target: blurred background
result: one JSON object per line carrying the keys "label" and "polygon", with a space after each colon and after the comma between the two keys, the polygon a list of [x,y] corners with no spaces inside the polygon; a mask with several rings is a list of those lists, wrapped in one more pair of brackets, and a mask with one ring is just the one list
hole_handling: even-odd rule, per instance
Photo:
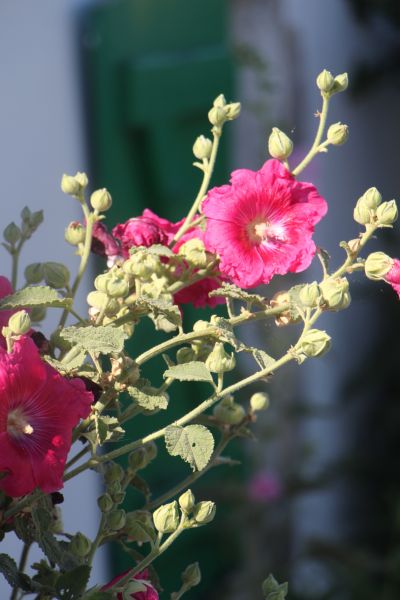
{"label": "blurred background", "polygon": [[[80,217],[77,203],[60,193],[61,174],[88,171],[92,188],[107,186],[115,199],[109,225],[139,214],[146,205],[165,218],[178,220],[190,204],[199,182],[192,166],[191,146],[197,135],[208,133],[207,110],[218,93],[243,103],[241,119],[227,126],[214,185],[226,182],[233,167],[259,168],[267,158],[266,143],[272,125],[281,127],[295,142],[292,167],[303,157],[313,140],[320,100],[314,77],[323,69],[349,73],[350,89],[333,98],[330,122],[342,121],[350,126],[349,143],[315,159],[300,179],[313,181],[329,204],[329,212],[314,236],[336,263],[342,258],[338,242],[356,237],[360,228],[351,219],[356,200],[368,187],[377,186],[386,201],[399,196],[400,14],[399,0],[245,0],[45,0],[2,0],[0,7],[0,166],[2,227],[17,219],[22,208],[45,209],[45,221],[23,257],[23,264],[51,259],[75,268],[78,261],[62,238],[67,223]],[[242,466],[213,470],[193,488],[197,496],[216,500],[219,509],[214,525],[192,533],[155,565],[167,593],[179,588],[179,574],[189,562],[200,559],[204,582],[187,596],[194,599],[244,600],[260,597],[260,582],[272,571],[279,580],[289,580],[291,600],[397,600],[400,596],[400,497],[399,468],[400,392],[397,378],[399,301],[390,287],[355,277],[351,307],[343,313],[326,315],[320,323],[335,339],[331,353],[319,360],[281,372],[266,386],[273,404],[256,422],[256,440],[243,440],[227,454],[243,461]],[[95,501],[101,490],[90,472],[65,490],[64,516],[66,531],[82,531],[93,538],[98,517]],[[292,334],[270,324],[240,333],[275,356],[289,343]],[[99,555],[91,580],[103,583],[127,566],[117,548]],[[148,475],[160,493],[188,471],[177,460],[161,456],[163,468]],[[385,230],[369,247],[400,257],[399,233]],[[277,280],[265,292],[268,297],[289,283]],[[16,542],[8,536],[1,549],[16,554]],[[9,258],[3,250],[1,274],[10,275]],[[319,266],[314,264],[306,279],[319,277]],[[6,597],[5,580],[0,579],[0,597]],[[53,323],[50,316],[43,329],[49,332]],[[81,289],[82,306],[88,289]],[[243,361],[242,372],[251,368]]]}

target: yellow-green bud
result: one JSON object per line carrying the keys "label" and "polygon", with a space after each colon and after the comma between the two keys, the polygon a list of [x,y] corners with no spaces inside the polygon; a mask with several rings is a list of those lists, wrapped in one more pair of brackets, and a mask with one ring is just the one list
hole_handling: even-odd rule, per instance
{"label": "yellow-green bud", "polygon": [[334,84],[331,90],[331,94],[342,92],[346,90],[348,86],[348,74],[346,73],[345,73],[337,75],[334,79]]}
{"label": "yellow-green bud", "polygon": [[213,106],[216,107],[225,107],[226,105],[226,100],[223,94],[218,95],[213,102]]}
{"label": "yellow-green bud", "polygon": [[89,293],[87,297],[87,301],[89,305],[100,310],[106,306],[109,300],[106,294],[102,292],[98,291],[93,291]]}
{"label": "yellow-green bud", "polygon": [[349,285],[346,278],[338,278],[332,279],[328,278],[319,285],[326,305],[331,310],[336,310],[336,311],[344,309],[348,307],[350,303]]}
{"label": "yellow-green bud", "polygon": [[155,273],[159,273],[161,265],[160,257],[147,254],[141,251],[137,251],[127,260],[123,264],[123,271],[126,273],[145,280],[151,277]]}
{"label": "yellow-green bud", "polygon": [[279,128],[274,127],[269,137],[268,144],[268,150],[271,156],[279,160],[286,160],[291,154],[293,150],[293,143],[289,137],[285,133],[278,129]]}
{"label": "yellow-green bud", "polygon": [[70,548],[73,554],[77,556],[82,558],[88,555],[91,549],[91,542],[85,535],[80,532],[78,532],[72,539],[70,543]]}
{"label": "yellow-green bud", "polygon": [[199,320],[195,322],[193,326],[193,331],[201,331],[208,328],[212,327],[212,325],[207,321],[203,320]]}
{"label": "yellow-green bud", "polygon": [[326,93],[330,92],[334,85],[334,78],[330,71],[329,71],[325,69],[317,76],[316,82],[317,86],[320,90],[321,92]]}
{"label": "yellow-green bud", "polygon": [[327,135],[327,139],[330,144],[335,145],[343,145],[347,141],[349,134],[349,130],[347,125],[346,125],[339,122],[332,125],[328,128]]}
{"label": "yellow-green bud", "polygon": [[188,490],[181,495],[178,500],[180,508],[182,509],[182,511],[188,514],[191,512],[195,504],[195,497],[193,493],[189,488]]}
{"label": "yellow-green bud", "polygon": [[250,404],[251,410],[252,412],[256,412],[268,409],[270,402],[268,394],[261,392],[257,392],[252,395],[250,399]]}
{"label": "yellow-green bud", "polygon": [[97,190],[92,193],[90,199],[90,203],[93,208],[99,212],[103,212],[108,211],[112,204],[112,198],[110,194],[106,188],[101,189]]}
{"label": "yellow-green bud", "polygon": [[47,313],[47,309],[45,307],[41,306],[34,306],[33,308],[32,306],[30,313],[30,317],[32,322],[35,323],[42,321],[45,317]]}
{"label": "yellow-green bud", "polygon": [[364,205],[368,207],[368,208],[372,210],[376,210],[379,205],[380,205],[382,201],[382,197],[380,193],[376,187],[371,187],[360,197],[360,201],[362,200]]}
{"label": "yellow-green bud", "polygon": [[227,120],[232,120],[236,119],[239,115],[241,111],[241,105],[238,101],[233,103],[227,104],[225,108],[227,112],[226,115]]}
{"label": "yellow-green bud", "polygon": [[199,268],[204,268],[207,264],[207,257],[205,247],[203,241],[199,239],[195,238],[184,243],[179,249],[178,254],[183,257],[191,264]]}
{"label": "yellow-green bud", "polygon": [[395,199],[387,202],[384,202],[378,206],[376,213],[376,218],[379,225],[383,226],[392,225],[396,221],[398,216],[398,211]]}
{"label": "yellow-green bud", "polygon": [[12,334],[17,335],[24,335],[30,330],[31,326],[31,320],[29,314],[24,310],[20,310],[11,316],[8,323],[8,326]]}
{"label": "yellow-green bud", "polygon": [[174,501],[158,508],[153,514],[153,519],[154,525],[158,532],[162,533],[162,534],[174,532],[177,528],[179,523],[179,518],[178,505],[176,501]]}
{"label": "yellow-green bud", "polygon": [[52,262],[43,263],[43,276],[46,284],[52,287],[57,289],[61,289],[69,285],[70,275],[68,268],[64,265],[60,263]]}
{"label": "yellow-green bud", "polygon": [[110,484],[114,482],[121,482],[124,476],[124,471],[122,467],[118,464],[113,462],[113,463],[108,464],[105,470],[104,475],[104,480],[106,484]]}
{"label": "yellow-green bud", "polygon": [[110,511],[113,507],[114,505],[113,501],[111,497],[108,493],[106,493],[102,495],[97,499],[97,503],[101,512],[105,513]]}
{"label": "yellow-green bud", "polygon": [[75,197],[79,196],[83,190],[87,187],[88,183],[88,179],[85,173],[78,172],[73,176],[63,174],[61,182],[61,188],[64,193]]}
{"label": "yellow-green bud", "polygon": [[353,214],[354,220],[361,225],[365,225],[370,223],[372,219],[372,214],[371,209],[369,209],[362,196],[357,202]]}
{"label": "yellow-green bud", "polygon": [[181,364],[195,360],[195,354],[191,347],[182,347],[177,351],[176,356],[176,360],[178,364]]}
{"label": "yellow-green bud", "polygon": [[208,118],[210,122],[213,126],[220,127],[224,124],[227,119],[227,111],[225,107],[219,107],[214,106],[209,112],[208,114]]}
{"label": "yellow-green bud", "polygon": [[297,347],[304,355],[310,358],[315,357],[319,357],[326,353],[330,349],[331,343],[331,337],[324,331],[316,329],[309,329],[301,339]]}
{"label": "yellow-green bud", "polygon": [[223,342],[217,342],[209,355],[206,360],[206,367],[212,372],[219,373],[219,374],[233,370],[235,368],[236,362],[234,354],[229,354],[225,351]]}
{"label": "yellow-green bud", "polygon": [[365,273],[366,277],[372,280],[378,280],[383,279],[393,266],[393,259],[384,253],[382,252],[374,252],[369,255],[366,260],[364,265]]}
{"label": "yellow-green bud", "polygon": [[207,159],[210,157],[212,148],[212,141],[201,134],[196,140],[193,146],[193,153],[196,158],[201,160],[203,159]]}
{"label": "yellow-green bud", "polygon": [[85,241],[86,230],[84,226],[78,221],[73,221],[75,222],[71,222],[65,230],[64,236],[66,241],[71,245],[76,246]]}
{"label": "yellow-green bud", "polygon": [[210,501],[202,501],[195,505],[193,512],[193,516],[197,524],[203,525],[209,523],[214,519],[216,511],[216,506],[214,502]]}
{"label": "yellow-green bud", "polygon": [[106,294],[111,298],[122,298],[127,296],[129,292],[129,285],[127,281],[123,278],[117,276],[113,276],[107,280],[106,289]]}
{"label": "yellow-green bud", "polygon": [[126,512],[122,509],[115,509],[108,513],[106,523],[109,529],[114,530],[112,531],[117,531],[121,529],[125,526],[126,520]]}
{"label": "yellow-green bud", "polygon": [[225,424],[230,425],[237,425],[244,419],[245,415],[245,411],[242,406],[234,402],[234,397],[230,395],[225,397],[217,404],[213,410],[213,415],[220,421]]}
{"label": "yellow-green bud", "polygon": [[188,589],[196,586],[200,583],[201,579],[201,573],[198,562],[189,565],[183,572],[181,576],[182,582]]}
{"label": "yellow-green bud", "polygon": [[24,273],[27,284],[36,284],[41,282],[43,278],[43,267],[41,263],[32,263],[26,267]]}
{"label": "yellow-green bud", "polygon": [[154,535],[154,532],[151,514],[146,511],[142,511],[138,510],[127,514],[126,524],[124,529],[130,541],[133,541],[143,543],[149,542],[152,538],[152,532]]}
{"label": "yellow-green bud", "polygon": [[129,469],[134,472],[143,469],[147,466],[150,461],[148,454],[145,447],[140,447],[130,453],[128,457],[128,461]]}
{"label": "yellow-green bud", "polygon": [[21,237],[21,231],[19,227],[13,222],[12,222],[5,228],[3,232],[3,236],[6,241],[12,245],[13,245],[18,242]]}
{"label": "yellow-green bud", "polygon": [[317,306],[321,293],[321,291],[317,282],[312,282],[314,283],[304,285],[300,291],[299,296],[301,301],[304,306],[309,307],[313,307]]}

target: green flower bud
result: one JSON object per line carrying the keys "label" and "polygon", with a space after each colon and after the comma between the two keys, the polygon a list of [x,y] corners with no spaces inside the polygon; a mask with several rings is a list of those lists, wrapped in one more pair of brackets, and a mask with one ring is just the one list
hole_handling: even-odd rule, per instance
{"label": "green flower bud", "polygon": [[381,194],[379,192],[376,187],[371,187],[361,196],[360,201],[362,200],[364,205],[368,208],[372,210],[376,210],[379,205],[381,204],[382,198]]}
{"label": "green flower bud", "polygon": [[398,216],[398,211],[395,199],[387,202],[383,202],[377,209],[376,214],[377,223],[381,226],[391,225],[396,221]]}
{"label": "green flower bud", "polygon": [[195,354],[191,347],[181,347],[176,353],[176,360],[178,364],[183,364],[195,360]]}
{"label": "green flower bud", "polygon": [[16,244],[20,239],[21,237],[21,231],[19,227],[13,222],[12,222],[4,229],[3,234],[5,241],[12,245]]}
{"label": "green flower bud", "polygon": [[33,323],[37,323],[41,321],[46,317],[47,311],[45,307],[41,306],[35,306],[31,308],[30,314],[30,318],[32,322]]}
{"label": "green flower bud", "polygon": [[354,220],[361,225],[365,225],[371,223],[372,219],[372,214],[371,209],[369,209],[362,196],[357,202],[353,214]]}
{"label": "green flower bud", "polygon": [[309,307],[317,307],[319,299],[321,295],[321,291],[317,282],[312,282],[314,283],[304,285],[300,291],[299,296],[301,301],[304,306]]}
{"label": "green flower bud", "polygon": [[122,509],[115,509],[107,514],[107,518],[106,523],[108,528],[114,531],[118,531],[124,527],[126,523],[126,512]]}
{"label": "green flower bud", "polygon": [[334,84],[332,89],[331,90],[331,94],[342,92],[346,90],[348,86],[348,74],[346,73],[345,73],[337,75],[334,79]]}
{"label": "green flower bud", "polygon": [[366,260],[364,265],[365,273],[366,277],[372,280],[380,280],[384,278],[393,266],[393,259],[384,253],[382,252],[374,252],[369,255]]}
{"label": "green flower bud", "polygon": [[106,294],[111,298],[122,298],[126,297],[129,293],[129,284],[124,278],[116,276],[108,278],[106,285]]}
{"label": "green flower bud", "polygon": [[225,108],[227,112],[227,117],[226,115],[227,120],[232,120],[236,119],[239,115],[241,111],[241,105],[238,101],[233,103],[227,104]]}
{"label": "green flower bud", "polygon": [[106,484],[110,484],[116,481],[121,482],[124,476],[124,471],[122,467],[118,464],[114,462],[108,464],[105,470],[104,475],[104,480]]}
{"label": "green flower bud", "polygon": [[257,392],[252,395],[250,399],[250,404],[251,410],[252,412],[256,412],[268,409],[270,402],[268,394],[261,392]]}
{"label": "green flower bud", "polygon": [[17,335],[24,335],[30,330],[31,326],[31,320],[29,314],[24,310],[20,310],[11,316],[8,323],[8,326],[12,334]]}
{"label": "green flower bud", "polygon": [[154,460],[157,456],[158,452],[158,449],[156,443],[152,441],[152,442],[147,443],[144,447],[147,454],[148,460],[150,461]]}
{"label": "green flower bud", "polygon": [[161,269],[161,264],[160,257],[146,254],[145,252],[137,251],[127,260],[123,264],[122,268],[124,272],[144,280],[149,279],[154,274],[159,274]]}
{"label": "green flower bud", "polygon": [[330,71],[329,71],[325,69],[317,76],[316,82],[317,86],[320,90],[321,92],[326,93],[330,92],[334,85],[334,78]]}
{"label": "green flower bud", "polygon": [[41,282],[43,278],[43,267],[41,263],[32,263],[25,268],[24,274],[27,284],[36,284]]}
{"label": "green flower bud", "polygon": [[293,143],[289,137],[285,133],[278,129],[279,128],[274,127],[269,137],[268,144],[268,150],[270,155],[274,158],[281,160],[286,160],[291,154],[293,150]]}
{"label": "green flower bud", "polygon": [[200,239],[194,238],[184,243],[179,249],[178,254],[186,259],[188,263],[196,267],[200,268],[204,268],[207,264],[207,257],[205,248],[204,243]]}
{"label": "green flower bud", "polygon": [[141,543],[145,543],[151,541],[155,536],[151,514],[146,511],[142,511],[138,510],[127,514],[126,524],[125,525],[124,530],[128,537],[129,541],[133,541]]}
{"label": "green flower bud", "polygon": [[113,508],[114,504],[112,499],[108,493],[106,493],[102,495],[97,499],[97,503],[102,513],[104,513],[108,512]]}
{"label": "green flower bud", "polygon": [[195,322],[193,326],[193,331],[202,331],[205,329],[212,327],[212,325],[207,321],[201,320],[199,320]]}
{"label": "green flower bud", "polygon": [[150,461],[149,456],[147,452],[145,447],[141,447],[131,452],[128,456],[128,461],[129,469],[134,472],[144,469],[148,465]]}
{"label": "green flower bud", "polygon": [[198,562],[189,565],[183,572],[181,576],[182,581],[185,586],[189,589],[196,586],[200,583],[201,579],[201,573]]}
{"label": "green flower bud", "polygon": [[114,480],[107,484],[106,491],[113,499],[116,494],[118,494],[122,491],[121,482],[118,480]]}
{"label": "green flower bud", "polygon": [[69,284],[70,278],[70,274],[68,268],[64,265],[60,263],[52,262],[43,263],[43,276],[46,284],[54,288],[59,289],[65,288]]}
{"label": "green flower bud", "polygon": [[179,522],[179,515],[177,502],[173,501],[158,508],[153,514],[153,519],[154,525],[157,531],[163,534],[168,533],[172,533],[177,529]]}
{"label": "green flower bud", "polygon": [[87,297],[87,301],[89,305],[96,308],[100,310],[106,306],[109,300],[106,294],[102,292],[97,291],[93,291],[89,293]]}
{"label": "green flower bud", "polygon": [[112,495],[112,498],[115,504],[116,505],[117,505],[121,504],[124,500],[126,496],[126,493],[122,491],[121,491]]}
{"label": "green flower bud", "polygon": [[203,159],[207,159],[210,157],[212,148],[212,141],[201,134],[196,140],[193,146],[193,153],[196,158],[201,160]]}
{"label": "green flower bud", "polygon": [[73,221],[75,222],[71,222],[65,230],[64,238],[70,245],[76,246],[85,241],[86,230],[84,226],[78,221]]}
{"label": "green flower bud", "polygon": [[331,337],[324,331],[316,329],[309,329],[301,339],[297,347],[298,350],[306,356],[310,358],[313,357],[319,357],[326,353],[330,349],[331,343]]}
{"label": "green flower bud", "polygon": [[344,309],[348,307],[350,303],[349,285],[346,278],[338,278],[332,279],[328,278],[319,285],[326,305],[330,310],[334,310],[336,311]]}
{"label": "green flower bud", "polygon": [[187,514],[189,514],[192,510],[195,504],[195,497],[192,491],[188,489],[188,490],[181,495],[178,500],[180,508]]}
{"label": "green flower bud", "polygon": [[61,188],[64,193],[70,195],[77,198],[88,185],[88,179],[85,173],[78,172],[73,176],[63,174],[61,182]]}
{"label": "green flower bud", "polygon": [[349,134],[348,126],[339,122],[332,125],[328,128],[327,135],[327,139],[330,144],[335,145],[343,145],[347,141]]}
{"label": "green flower bud", "polygon": [[193,516],[197,524],[204,525],[210,522],[214,519],[216,511],[216,506],[214,502],[210,501],[202,501],[195,505],[193,512]]}
{"label": "green flower bud", "polygon": [[225,107],[215,107],[215,106],[209,111],[208,116],[208,118],[211,124],[216,127],[220,127],[224,124],[227,119],[227,111]]}
{"label": "green flower bud", "polygon": [[224,348],[224,344],[218,341],[209,355],[206,360],[206,367],[212,372],[218,373],[222,373],[230,371],[234,369],[236,364],[235,357],[233,353],[229,355]]}
{"label": "green flower bud", "polygon": [[72,539],[70,543],[70,548],[73,554],[81,558],[82,558],[88,555],[91,549],[91,541],[84,535],[79,531]]}
{"label": "green flower bud", "polygon": [[93,208],[99,212],[104,212],[110,209],[112,202],[112,198],[110,194],[106,188],[101,189],[97,190],[92,193],[90,199],[90,203]]}
{"label": "green flower bud", "polygon": [[213,102],[213,107],[218,107],[222,108],[226,106],[226,100],[223,94],[218,95]]}
{"label": "green flower bud", "polygon": [[245,411],[242,406],[234,402],[234,397],[230,395],[225,397],[217,404],[213,410],[213,415],[220,421],[225,424],[230,425],[237,425],[244,419],[245,415]]}

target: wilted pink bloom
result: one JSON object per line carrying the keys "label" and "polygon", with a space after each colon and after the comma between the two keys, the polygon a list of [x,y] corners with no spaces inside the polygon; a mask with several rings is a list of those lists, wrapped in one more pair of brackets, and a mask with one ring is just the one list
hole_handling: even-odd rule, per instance
{"label": "wilted pink bloom", "polygon": [[109,232],[104,224],[100,222],[95,222],[93,226],[93,233],[91,250],[95,254],[112,259],[116,257],[121,254],[121,250],[119,244]]}
{"label": "wilted pink bloom", "polygon": [[7,475],[0,480],[0,489],[10,496],[15,497],[22,496],[31,492],[37,487],[48,493],[56,491],[63,487],[62,477],[67,456],[71,445],[72,431],[81,418],[86,418],[90,412],[93,395],[85,389],[83,382],[79,379],[66,379],[41,359],[34,342],[28,337],[21,337],[14,342],[13,349],[10,353],[0,346],[0,472]]}
{"label": "wilted pink bloom", "polygon": [[[149,571],[145,570],[134,576],[130,581],[124,595],[120,591],[117,595],[115,599],[120,600],[131,598],[134,600],[159,600],[159,595],[149,579],[148,572]],[[126,571],[116,577],[101,589],[105,590],[109,589],[125,576],[128,571]]]}
{"label": "wilted pink bloom", "polygon": [[249,498],[254,501],[259,502],[269,502],[280,498],[282,494],[282,486],[280,481],[274,474],[267,472],[261,472],[254,474],[248,483],[247,490]]}
{"label": "wilted pink bloom", "polygon": [[400,259],[393,259],[393,264],[389,272],[385,275],[385,279],[392,287],[396,291],[400,298]]}
{"label": "wilted pink bloom", "polygon": [[220,256],[220,272],[242,288],[249,288],[264,283],[268,283],[274,275],[302,271],[309,266],[316,250],[312,237],[314,226],[327,212],[327,204],[312,184],[297,181],[289,171],[277,160],[268,160],[258,172],[244,169],[233,171],[231,178],[231,184],[211,189],[202,205],[203,211],[207,218],[205,240],[207,249]]}

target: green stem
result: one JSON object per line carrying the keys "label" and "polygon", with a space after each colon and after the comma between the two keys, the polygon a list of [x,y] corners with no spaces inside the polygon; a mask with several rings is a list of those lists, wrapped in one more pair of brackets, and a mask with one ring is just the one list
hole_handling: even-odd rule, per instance
{"label": "green stem", "polygon": [[314,142],[310,150],[303,160],[299,164],[292,172],[293,175],[296,176],[303,171],[305,167],[309,164],[316,154],[320,153],[320,146],[326,123],[329,105],[330,96],[322,94],[323,100],[322,109],[319,116],[320,120],[318,128]]}
{"label": "green stem", "polygon": [[42,494],[42,491],[37,487],[32,493],[25,496],[20,500],[14,504],[11,505],[9,509],[5,511],[3,515],[3,519],[6,520],[22,510],[22,509],[36,501]]}
{"label": "green stem", "polygon": [[64,469],[68,469],[72,466],[90,450],[90,446],[86,445],[73,457],[70,460],[66,465]]}
{"label": "green stem", "polygon": [[213,130],[213,144],[211,154],[207,165],[204,164],[204,171],[203,180],[201,186],[194,202],[184,222],[174,237],[174,242],[178,241],[188,229],[193,226],[193,219],[197,212],[207,192],[214,168],[220,139],[222,131],[220,130]]}
{"label": "green stem", "polygon": [[375,232],[378,227],[379,226],[370,224],[367,227],[365,232],[361,235],[359,246],[356,252],[354,252],[348,255],[345,261],[329,278],[336,278],[341,276],[346,273],[347,269],[354,263],[358,256],[360,252]]}
{"label": "green stem", "polygon": [[103,529],[105,525],[106,521],[106,517],[104,513],[103,513],[101,517],[101,518],[98,530],[96,537],[92,544],[91,549],[87,558],[87,565],[91,565],[95,554],[103,538]]}

